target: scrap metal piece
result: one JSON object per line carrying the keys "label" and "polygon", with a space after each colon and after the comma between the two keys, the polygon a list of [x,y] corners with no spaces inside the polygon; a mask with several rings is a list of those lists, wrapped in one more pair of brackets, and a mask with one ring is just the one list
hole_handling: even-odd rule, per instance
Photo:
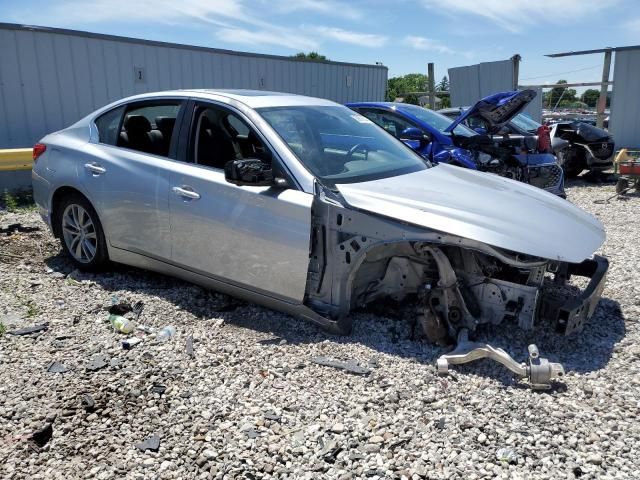
{"label": "scrap metal piece", "polygon": [[38,325],[23,328],[9,331],[7,331],[7,335],[8,334],[16,336],[21,336],[48,330],[49,326],[49,322],[45,322],[45,323]]}
{"label": "scrap metal piece", "polygon": [[95,371],[99,370],[108,366],[110,361],[110,357],[103,353],[99,353],[101,354],[94,355],[90,360],[86,368],[88,372],[89,371]]}
{"label": "scrap metal piece", "polygon": [[468,341],[468,329],[461,329],[458,335],[458,343],[455,349],[450,353],[440,356],[437,361],[437,370],[439,374],[448,374],[450,365],[457,365],[467,363],[484,358],[488,358],[501,364],[521,378],[527,378],[534,390],[548,389],[551,387],[551,381],[564,375],[564,369],[561,364],[550,362],[546,359],[540,358],[537,346],[533,345],[528,346],[529,358],[527,363],[518,363],[506,352],[502,349],[493,347],[489,344]]}
{"label": "scrap metal piece", "polygon": [[61,363],[57,361],[52,361],[49,365],[47,369],[48,372],[53,373],[64,373],[69,371],[69,369],[67,368]]}
{"label": "scrap metal piece", "polygon": [[142,452],[149,450],[156,452],[159,450],[160,442],[160,437],[156,432],[143,441],[136,444],[136,448]]}
{"label": "scrap metal piece", "polygon": [[344,370],[350,373],[361,375],[367,375],[371,373],[371,369],[360,366],[356,360],[341,361],[332,359],[328,357],[321,356],[311,358],[311,362],[321,365],[335,368]]}

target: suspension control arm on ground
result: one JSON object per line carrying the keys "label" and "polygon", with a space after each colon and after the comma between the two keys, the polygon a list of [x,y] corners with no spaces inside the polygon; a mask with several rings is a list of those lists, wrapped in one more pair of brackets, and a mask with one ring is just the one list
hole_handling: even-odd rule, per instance
{"label": "suspension control arm on ground", "polygon": [[439,357],[437,361],[437,369],[439,374],[446,374],[449,370],[449,365],[457,365],[467,363],[484,358],[488,358],[501,364],[521,378],[527,378],[533,389],[550,389],[551,381],[564,375],[564,367],[558,363],[552,363],[545,359],[539,357],[538,349],[534,344],[528,346],[529,356],[527,363],[518,363],[504,350],[485,343],[472,342],[468,341],[468,329],[461,329],[458,335],[458,342],[456,348],[449,353]]}

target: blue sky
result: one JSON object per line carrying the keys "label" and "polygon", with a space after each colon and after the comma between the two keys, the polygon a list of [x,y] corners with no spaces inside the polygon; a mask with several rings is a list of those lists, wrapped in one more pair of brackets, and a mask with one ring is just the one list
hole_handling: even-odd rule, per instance
{"label": "blue sky", "polygon": [[486,61],[506,59],[518,52],[522,57],[520,79],[523,84],[553,82],[561,77],[570,81],[598,81],[601,75],[602,54],[549,60],[542,55],[555,52],[640,44],[640,3],[636,0],[398,0],[394,1],[290,0],[34,0],[0,0],[0,21],[60,27],[141,38],[271,54],[290,55],[300,51],[316,50],[333,60],[367,63],[381,62],[389,66],[389,77],[414,72],[426,72],[426,62],[435,62],[437,79],[448,73],[446,68]]}

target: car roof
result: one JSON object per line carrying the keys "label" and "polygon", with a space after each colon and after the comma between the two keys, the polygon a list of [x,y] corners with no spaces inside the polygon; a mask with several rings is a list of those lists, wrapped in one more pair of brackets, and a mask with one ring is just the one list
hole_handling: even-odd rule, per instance
{"label": "car roof", "polygon": [[396,109],[398,106],[407,105],[402,103],[396,102],[352,102],[345,105],[351,107],[383,107],[391,109]]}
{"label": "car roof", "polygon": [[462,107],[452,107],[444,108],[437,111],[440,113],[460,113],[470,108],[469,106],[466,106]]}
{"label": "car roof", "polygon": [[242,89],[185,89],[183,90],[172,90],[146,93],[123,99],[119,102],[126,102],[143,100],[169,96],[174,97],[193,97],[214,100],[218,98],[223,97],[240,102],[251,108],[290,106],[334,106],[339,105],[334,102],[324,99],[287,93],[269,91]]}

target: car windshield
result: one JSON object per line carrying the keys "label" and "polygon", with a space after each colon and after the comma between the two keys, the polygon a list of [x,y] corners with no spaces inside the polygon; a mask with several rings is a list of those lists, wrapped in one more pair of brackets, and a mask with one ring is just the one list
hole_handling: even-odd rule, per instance
{"label": "car windshield", "polygon": [[515,116],[510,122],[515,125],[519,129],[531,133],[536,133],[541,124],[521,113]]}
{"label": "car windshield", "polygon": [[410,173],[428,168],[430,164],[404,144],[393,137],[365,117],[345,107],[337,106],[295,106],[260,108],[256,110],[274,129],[303,164],[317,177],[331,184],[360,182]]}
{"label": "car windshield", "polygon": [[[446,128],[450,126],[452,122],[450,118],[442,114],[414,105],[403,105],[398,109],[415,117],[419,120],[429,125],[443,133],[445,133]],[[453,133],[458,136],[469,137],[477,135],[477,133],[461,123],[454,128]]]}

